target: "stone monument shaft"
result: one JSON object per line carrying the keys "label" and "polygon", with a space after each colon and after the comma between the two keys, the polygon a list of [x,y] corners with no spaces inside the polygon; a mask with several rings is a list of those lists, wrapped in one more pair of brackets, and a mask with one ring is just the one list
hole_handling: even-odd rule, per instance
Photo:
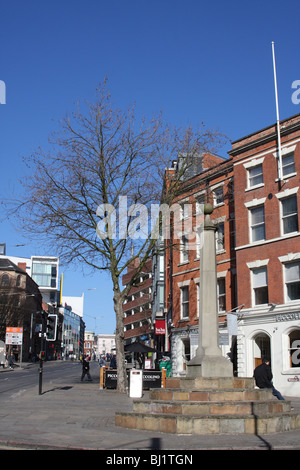
{"label": "stone monument shaft", "polygon": [[187,376],[198,377],[232,377],[233,374],[232,363],[223,356],[219,344],[219,329],[217,299],[217,281],[216,258],[216,246],[215,237],[216,227],[212,222],[209,215],[214,210],[210,204],[205,204],[204,209],[205,219],[204,219],[203,242],[201,249],[200,260],[200,269],[199,322],[199,328],[198,347],[196,351],[196,356],[188,363],[187,372]]}

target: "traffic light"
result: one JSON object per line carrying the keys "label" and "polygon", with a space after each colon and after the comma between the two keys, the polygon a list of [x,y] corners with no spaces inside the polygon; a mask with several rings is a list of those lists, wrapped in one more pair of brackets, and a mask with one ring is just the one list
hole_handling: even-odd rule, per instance
{"label": "traffic light", "polygon": [[40,354],[40,360],[44,361],[46,356],[46,355],[45,351],[41,351]]}
{"label": "traffic light", "polygon": [[58,316],[55,314],[50,314],[47,316],[46,335],[46,340],[49,341],[54,341],[56,340],[57,330],[57,322]]}

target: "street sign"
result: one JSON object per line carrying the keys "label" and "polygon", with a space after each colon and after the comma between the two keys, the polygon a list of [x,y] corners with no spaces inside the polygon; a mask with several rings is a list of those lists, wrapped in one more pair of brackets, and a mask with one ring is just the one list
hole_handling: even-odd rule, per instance
{"label": "street sign", "polygon": [[23,328],[13,327],[6,327],[6,338],[5,343],[8,345],[22,345],[23,339]]}

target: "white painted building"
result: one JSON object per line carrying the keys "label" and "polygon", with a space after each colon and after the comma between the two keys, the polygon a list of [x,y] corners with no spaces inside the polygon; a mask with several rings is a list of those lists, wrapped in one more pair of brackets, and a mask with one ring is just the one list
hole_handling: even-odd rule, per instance
{"label": "white painted building", "polygon": [[260,310],[244,311],[238,323],[238,345],[237,349],[238,365],[238,375],[241,377],[252,377],[254,369],[261,361],[264,356],[270,356],[273,376],[273,385],[284,395],[289,396],[300,397],[300,303],[290,305],[271,305],[266,308]]}
{"label": "white painted building", "polygon": [[97,350],[96,355],[97,353],[97,358],[100,358],[101,355],[112,354],[115,350],[116,345],[115,340],[115,335],[111,334],[98,334],[97,337]]}

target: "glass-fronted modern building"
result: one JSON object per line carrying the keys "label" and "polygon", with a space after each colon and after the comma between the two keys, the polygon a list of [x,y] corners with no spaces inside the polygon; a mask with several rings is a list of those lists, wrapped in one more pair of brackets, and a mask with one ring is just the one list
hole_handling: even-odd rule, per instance
{"label": "glass-fronted modern building", "polygon": [[74,360],[78,360],[83,355],[84,347],[84,324],[81,316],[72,311],[72,307],[67,305],[63,306],[65,307],[60,307],[59,310],[63,315],[62,347],[62,358],[65,360],[71,359]]}

